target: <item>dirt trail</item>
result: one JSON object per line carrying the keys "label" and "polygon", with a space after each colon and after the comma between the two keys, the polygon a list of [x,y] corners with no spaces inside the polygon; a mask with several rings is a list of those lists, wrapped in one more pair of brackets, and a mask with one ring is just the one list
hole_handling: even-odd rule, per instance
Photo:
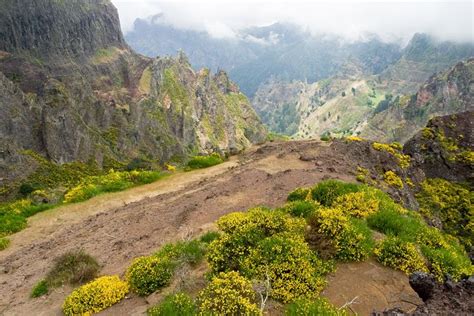
{"label": "dirt trail", "polygon": [[[71,249],[83,248],[102,264],[101,274],[122,274],[133,258],[151,253],[165,243],[182,238],[184,234],[198,235],[209,228],[215,220],[225,214],[258,205],[277,206],[283,204],[289,191],[302,186],[308,186],[330,177],[354,182],[353,172],[356,168],[357,162],[326,144],[315,141],[301,141],[297,142],[272,143],[256,148],[225,163],[208,169],[175,175],[155,183],[121,192],[99,196],[86,202],[62,207],[32,217],[28,228],[12,237],[12,248],[0,254],[0,315],[61,315],[61,304],[71,289],[66,287],[56,290],[45,298],[30,299],[29,294],[34,284],[43,277],[50,267],[53,259]],[[384,293],[371,296],[369,289],[363,303],[354,307],[356,311],[365,311],[373,307],[393,307],[402,302],[399,291],[409,283],[405,275],[397,275],[400,286],[385,286]],[[113,315],[142,315],[147,307],[147,300],[133,296],[103,314]],[[378,266],[372,280],[386,280],[384,284],[389,284],[394,277],[392,270]],[[366,286],[360,282],[349,281],[344,291],[358,291]],[[343,282],[350,274],[336,274],[332,282]],[[338,303],[340,298],[336,290],[334,295],[328,293],[328,297]],[[406,295],[416,300],[416,294],[408,286]]]}

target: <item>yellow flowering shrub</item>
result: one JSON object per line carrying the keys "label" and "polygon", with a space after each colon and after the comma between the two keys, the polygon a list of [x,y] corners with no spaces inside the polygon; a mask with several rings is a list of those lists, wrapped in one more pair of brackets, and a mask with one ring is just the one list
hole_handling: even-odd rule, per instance
{"label": "yellow flowering shrub", "polygon": [[73,291],[66,299],[62,307],[64,315],[90,315],[101,311],[109,307],[123,299],[130,289],[126,282],[120,280],[119,276],[104,276],[82,286]]}
{"label": "yellow flowering shrub", "polygon": [[356,136],[348,136],[350,137],[346,137],[346,141],[351,142],[360,142],[364,140],[360,137]]}
{"label": "yellow flowering shrub", "polygon": [[272,210],[274,211],[261,208],[251,209],[245,213],[239,212],[229,214],[222,217],[217,221],[217,225],[223,233],[219,238],[211,242],[208,248],[207,255],[208,261],[213,272],[217,272],[233,270],[237,270],[241,267],[242,261],[249,253],[250,249],[256,245],[261,240],[272,235],[285,232],[296,234],[303,235],[305,230],[306,222],[303,218],[295,218],[282,211]]}
{"label": "yellow flowering shrub", "polygon": [[164,257],[150,256],[142,257],[136,258],[128,269],[126,275],[127,281],[129,282],[131,289],[140,295],[148,295],[163,287],[168,285],[173,275],[174,271],[175,263],[168,258]]}
{"label": "yellow flowering shrub", "polygon": [[425,216],[430,218],[434,216],[438,217],[442,222],[444,231],[458,238],[467,249],[474,245],[474,193],[466,187],[456,183],[453,183],[443,179],[427,179],[421,183],[421,190],[416,196],[418,202],[420,206],[420,212]]}
{"label": "yellow flowering shrub", "polygon": [[288,234],[281,234],[267,238],[258,243],[256,247],[251,250],[249,255],[245,258],[242,269],[245,275],[253,279],[265,280],[268,276],[271,286],[271,296],[275,299],[286,303],[302,296],[307,297],[315,297],[321,291],[325,284],[323,275],[330,271],[330,266],[321,262],[309,248],[302,237]]}
{"label": "yellow flowering shrub", "polygon": [[310,315],[315,316],[319,315],[324,316],[345,316],[349,313],[344,309],[339,309],[330,303],[327,299],[319,296],[316,300],[303,299],[299,299],[287,305],[285,309],[285,316],[295,316]]}
{"label": "yellow flowering shrub", "polygon": [[418,271],[428,272],[423,256],[420,253],[414,243],[405,241],[397,237],[388,236],[383,241],[378,244],[374,251],[378,261],[384,265],[392,268],[400,270],[408,274]]}
{"label": "yellow flowering shrub", "polygon": [[197,299],[200,315],[260,315],[262,314],[256,303],[256,294],[253,289],[252,283],[237,272],[233,271],[226,273],[221,273],[213,278],[209,284],[200,292]]}
{"label": "yellow flowering shrub", "polygon": [[91,198],[96,195],[97,195],[98,190],[96,185],[92,184],[80,184],[67,192],[64,197],[64,203],[72,203],[86,200]]}
{"label": "yellow flowering shrub", "polygon": [[402,179],[394,172],[390,170],[384,173],[384,180],[388,185],[401,189],[405,186],[404,185]]}
{"label": "yellow flowering shrub", "polygon": [[364,218],[373,213],[377,212],[379,208],[379,200],[374,197],[369,191],[360,191],[362,192],[349,193],[341,196],[336,199],[333,205],[342,210],[344,213],[354,217]]}
{"label": "yellow flowering shrub", "polygon": [[341,209],[335,208],[329,209],[322,209],[310,217],[308,221],[309,228],[306,232],[306,240],[318,253],[324,257],[334,258],[345,261],[358,261],[366,259],[371,253],[373,246],[373,242],[372,233],[365,222],[352,219],[345,215]]}
{"label": "yellow flowering shrub", "polygon": [[411,158],[409,155],[406,155],[401,152],[401,145],[397,143],[390,144],[386,144],[375,142],[371,145],[375,150],[380,151],[386,152],[390,154],[396,158],[399,166],[402,168],[406,168],[410,166]]}

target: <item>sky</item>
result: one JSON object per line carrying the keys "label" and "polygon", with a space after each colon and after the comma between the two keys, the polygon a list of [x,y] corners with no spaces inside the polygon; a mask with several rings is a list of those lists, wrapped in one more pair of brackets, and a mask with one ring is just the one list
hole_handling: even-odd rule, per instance
{"label": "sky", "polygon": [[133,29],[133,23],[136,18],[146,18],[162,12],[167,22],[178,28],[206,31],[213,36],[219,38],[236,36],[236,31],[249,26],[266,25],[276,22],[289,22],[300,25],[314,33],[327,33],[339,35],[351,40],[358,40],[368,33],[375,33],[387,41],[406,41],[416,32],[428,33],[442,40],[451,40],[461,42],[474,42],[474,7],[472,1],[410,0],[406,1],[388,0],[330,0],[319,1],[299,0],[112,0],[119,12],[123,31],[128,32]]}

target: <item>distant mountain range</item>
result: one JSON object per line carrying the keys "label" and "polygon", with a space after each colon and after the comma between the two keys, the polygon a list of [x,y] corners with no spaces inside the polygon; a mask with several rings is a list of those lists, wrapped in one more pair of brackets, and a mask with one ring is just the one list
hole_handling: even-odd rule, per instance
{"label": "distant mountain range", "polygon": [[364,39],[350,42],[333,35],[314,35],[298,26],[285,23],[278,23],[261,27],[251,27],[237,31],[235,38],[214,38],[206,32],[179,29],[165,22],[164,15],[158,15],[148,19],[137,19],[133,31],[126,34],[126,41],[138,52],[153,57],[159,55],[175,55],[180,48],[188,54],[191,63],[195,68],[207,67],[212,70],[223,69],[229,72],[231,77],[249,97],[253,97],[262,84],[272,81],[280,81],[289,82],[295,80],[311,83],[334,76],[357,77],[369,75],[380,75],[380,80],[396,82],[392,89],[411,94],[433,73],[445,69],[461,60],[474,55],[474,46],[470,44],[459,44],[452,42],[439,42],[425,34],[416,34],[404,49],[400,44],[384,42],[375,35],[369,35]]}

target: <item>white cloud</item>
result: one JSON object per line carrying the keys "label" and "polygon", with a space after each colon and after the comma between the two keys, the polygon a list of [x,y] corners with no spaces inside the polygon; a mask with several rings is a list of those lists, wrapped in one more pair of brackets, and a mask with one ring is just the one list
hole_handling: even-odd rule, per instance
{"label": "white cloud", "polygon": [[146,17],[161,12],[165,14],[167,21],[180,28],[209,31],[215,37],[231,37],[235,35],[235,30],[254,25],[268,24],[275,21],[292,22],[303,26],[315,33],[333,33],[352,39],[362,36],[367,32],[376,33],[384,39],[408,39],[414,32],[427,32],[441,39],[474,42],[473,28],[474,10],[472,1],[435,1],[415,0],[407,1],[385,0],[337,0],[333,1],[282,0],[112,0],[119,11],[125,33],[133,28],[133,21],[138,17]]}

